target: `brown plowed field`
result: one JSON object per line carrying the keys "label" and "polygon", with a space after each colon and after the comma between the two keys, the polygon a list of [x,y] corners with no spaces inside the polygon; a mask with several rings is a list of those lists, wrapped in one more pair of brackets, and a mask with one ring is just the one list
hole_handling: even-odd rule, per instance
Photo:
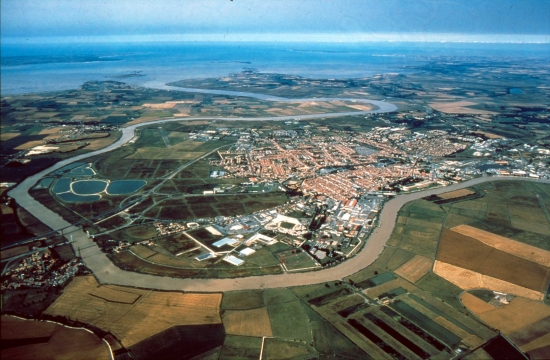
{"label": "brown plowed field", "polygon": [[465,290],[468,290],[482,288],[499,291],[512,294],[530,299],[539,301],[543,299],[544,295],[542,292],[529,289],[498,279],[469,270],[436,260],[435,262],[433,271],[438,275]]}
{"label": "brown plowed field", "polygon": [[100,286],[93,276],[76,277],[73,281],[64,291],[63,295],[44,312],[50,315],[58,315],[90,324],[111,332],[127,347],[173,326],[178,325],[191,325],[216,324],[221,322],[219,311],[222,295],[217,293],[211,294],[185,294],[178,292],[162,292],[127,288],[128,292],[141,295],[134,304],[126,304],[118,302],[111,302],[88,294],[94,291],[102,291],[102,294],[114,294],[118,296],[122,287],[111,288],[107,290],[100,290],[105,286]]}
{"label": "brown plowed field", "polygon": [[539,264],[548,267],[550,266],[550,251],[545,250],[526,244],[495,234],[467,225],[461,225],[450,229],[453,231],[473,238],[489,246]]}
{"label": "brown plowed field", "polygon": [[233,335],[249,336],[258,337],[269,336],[267,337],[273,336],[272,329],[267,309],[266,307],[248,310],[228,310],[224,313],[223,322],[226,333]]}
{"label": "brown plowed field", "polygon": [[31,321],[23,320],[2,316],[1,323],[1,332],[2,342],[19,339],[30,339],[38,337],[50,338],[46,342],[35,343],[7,348],[2,348],[1,353],[1,358],[5,360],[14,359],[36,360],[41,359],[110,359],[110,353],[106,344],[94,334],[82,329],[75,329],[67,328],[61,325],[36,321]]}
{"label": "brown plowed field", "polygon": [[432,266],[433,260],[426,257],[420,255],[416,255],[410,260],[394,271],[398,275],[413,283],[419,280],[424,276],[431,270]]}
{"label": "brown plowed field", "polygon": [[1,325],[1,336],[2,340],[19,339],[23,338],[30,339],[44,337],[48,337],[52,335],[58,325],[53,323],[22,320],[14,317],[2,315],[0,323]]}
{"label": "brown plowed field", "polygon": [[550,279],[550,268],[491,247],[473,238],[444,228],[441,238],[437,254],[437,260],[444,262],[469,270],[514,284],[530,289],[541,292],[545,291]]}

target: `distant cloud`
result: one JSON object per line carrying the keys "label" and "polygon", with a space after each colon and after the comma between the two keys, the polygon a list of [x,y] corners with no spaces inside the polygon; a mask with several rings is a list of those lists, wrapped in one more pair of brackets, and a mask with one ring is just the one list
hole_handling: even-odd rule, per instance
{"label": "distant cloud", "polygon": [[2,39],[9,37],[22,37],[79,36],[83,37],[106,36],[147,36],[153,34],[185,34],[188,38],[195,37],[212,36],[219,39],[220,33],[235,39],[252,38],[251,34],[268,37],[279,33],[281,38],[289,34],[320,34],[348,41],[355,34],[418,34],[496,34],[513,35],[519,38],[529,35],[550,35],[550,1],[545,0],[352,0],[127,0],[0,0],[0,32]]}

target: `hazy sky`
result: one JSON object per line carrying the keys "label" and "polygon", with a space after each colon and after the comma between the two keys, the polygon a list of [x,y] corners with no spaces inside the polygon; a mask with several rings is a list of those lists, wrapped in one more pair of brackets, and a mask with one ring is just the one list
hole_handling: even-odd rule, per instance
{"label": "hazy sky", "polygon": [[294,40],[298,39],[348,41],[372,39],[415,40],[453,40],[483,38],[550,42],[550,0],[325,0],[195,0],[1,0],[1,36],[3,41],[48,36],[93,39],[103,35],[117,40],[129,35],[131,39],[224,40],[252,40],[265,39]]}

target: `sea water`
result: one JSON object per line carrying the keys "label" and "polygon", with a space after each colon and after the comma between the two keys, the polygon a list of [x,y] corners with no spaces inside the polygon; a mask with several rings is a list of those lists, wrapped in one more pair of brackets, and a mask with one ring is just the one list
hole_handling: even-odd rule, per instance
{"label": "sea water", "polygon": [[161,87],[168,82],[193,78],[220,77],[247,69],[254,69],[261,72],[283,73],[316,78],[361,78],[383,73],[403,73],[418,71],[418,67],[434,61],[449,61],[450,57],[472,61],[481,58],[505,59],[517,57],[550,56],[550,44],[479,44],[445,43],[278,43],[159,42],[153,43],[10,44],[1,44],[1,95],[75,89],[87,81],[115,80],[150,87]]}

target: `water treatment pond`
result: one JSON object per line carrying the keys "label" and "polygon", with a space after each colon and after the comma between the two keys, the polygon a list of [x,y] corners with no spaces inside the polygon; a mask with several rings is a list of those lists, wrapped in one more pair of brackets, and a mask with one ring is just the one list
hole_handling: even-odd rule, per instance
{"label": "water treatment pond", "polygon": [[61,178],[56,181],[56,182],[53,188],[53,192],[57,194],[67,192],[71,190],[70,186],[71,184],[71,179],[69,178]]}
{"label": "water treatment pond", "polygon": [[143,187],[147,182],[143,180],[117,180],[110,183],[107,188],[106,192],[111,195],[122,195],[131,193],[136,191]]}
{"label": "water treatment pond", "polygon": [[78,195],[86,195],[97,194],[105,190],[108,184],[107,181],[99,180],[84,180],[82,181],[72,182],[71,187],[73,192]]}
{"label": "water treatment pond", "polygon": [[93,176],[95,175],[95,171],[91,168],[90,164],[85,164],[87,165],[80,166],[71,170],[68,175],[75,176]]}

